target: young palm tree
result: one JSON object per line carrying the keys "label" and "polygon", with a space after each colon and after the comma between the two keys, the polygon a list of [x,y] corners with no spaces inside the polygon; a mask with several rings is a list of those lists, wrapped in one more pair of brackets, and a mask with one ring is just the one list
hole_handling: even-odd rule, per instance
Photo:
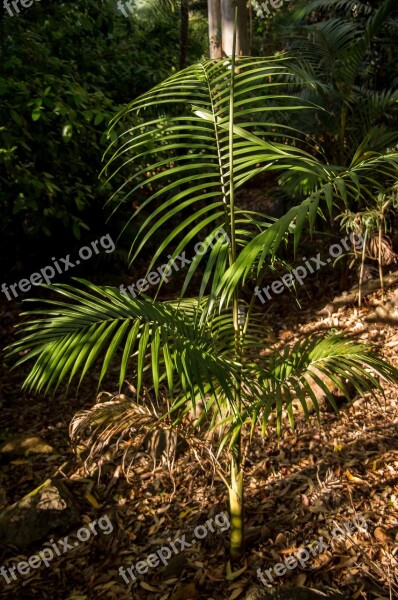
{"label": "young palm tree", "polygon": [[[263,320],[259,318],[255,294],[248,303],[241,298],[244,284],[259,285],[275,257],[279,244],[292,233],[296,250],[306,220],[311,230],[323,203],[331,213],[335,198],[364,198],[387,186],[397,173],[398,154],[393,152],[359,159],[349,168],[328,164],[304,134],[284,124],[285,114],[313,110],[313,106],[291,93],[292,70],[284,57],[204,61],[174,75],[132,103],[116,121],[127,123],[121,139],[110,147],[105,169],[111,182],[115,172],[125,172],[125,182],[110,201],[116,206],[133,198],[136,191],[144,187],[150,194],[131,217],[140,220],[140,231],[131,248],[131,262],[155,239],[158,244],[147,273],[161,260],[164,275],[179,255],[193,256],[192,247],[200,238],[211,247],[206,254],[198,250],[187,268],[181,292],[183,298],[196,275],[201,277],[197,298],[161,302],[143,294],[130,296],[108,286],[100,287],[78,280],[80,286],[54,285],[50,288],[60,294],[60,300],[45,300],[48,308],[29,312],[36,317],[21,326],[23,337],[10,348],[11,354],[24,352],[17,364],[36,358],[25,387],[44,393],[81,373],[79,382],[102,354],[101,382],[113,358],[120,360],[120,387],[129,368],[136,376],[137,402],[142,402],[143,383],[149,381],[162,409],[175,426],[200,402],[212,417],[213,426],[222,428],[218,451],[230,453],[230,469],[228,485],[231,516],[231,557],[236,558],[243,554],[243,482],[242,433],[260,424],[265,428],[271,412],[276,411],[279,431],[284,406],[293,425],[292,399],[297,396],[308,416],[306,400],[309,396],[318,411],[318,405],[311,384],[317,383],[335,407],[333,397],[320,374],[328,377],[348,396],[344,380],[351,382],[360,394],[382,389],[379,379],[396,380],[398,371],[378,357],[369,347],[338,335],[307,339],[270,356],[259,354],[267,342]],[[276,222],[260,213],[237,208],[233,191],[265,169],[298,173],[314,182],[312,194]],[[126,412],[119,432],[130,430]],[[160,401],[167,394],[166,408]]]}

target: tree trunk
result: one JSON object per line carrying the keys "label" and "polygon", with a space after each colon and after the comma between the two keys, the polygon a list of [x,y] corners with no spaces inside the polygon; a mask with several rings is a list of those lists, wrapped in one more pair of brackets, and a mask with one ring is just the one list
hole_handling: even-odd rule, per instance
{"label": "tree trunk", "polygon": [[181,0],[180,15],[180,69],[182,70],[186,67],[187,57],[188,44],[189,24],[189,6],[188,4],[189,0]]}
{"label": "tree trunk", "polygon": [[208,0],[208,21],[209,43],[209,47],[210,59],[218,59],[222,57],[221,36],[221,9],[220,0]]}
{"label": "tree trunk", "polygon": [[222,40],[222,52],[223,56],[231,56],[233,51],[233,41],[234,25],[235,7],[238,6],[238,14],[236,48],[236,55],[248,55],[248,43],[247,20],[248,13],[246,4],[246,0],[221,0],[221,18]]}
{"label": "tree trunk", "polygon": [[249,56],[249,46],[248,23],[248,11],[247,4],[246,0],[237,0],[238,11],[237,34],[237,49],[236,54],[238,55]]}

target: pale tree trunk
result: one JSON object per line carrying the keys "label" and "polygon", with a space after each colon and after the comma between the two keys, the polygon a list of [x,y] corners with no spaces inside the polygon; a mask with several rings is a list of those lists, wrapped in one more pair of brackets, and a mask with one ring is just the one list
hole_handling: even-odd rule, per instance
{"label": "pale tree trunk", "polygon": [[249,51],[248,46],[247,19],[248,15],[246,0],[221,0],[221,19],[222,41],[222,52],[223,56],[231,56],[233,51],[233,39],[234,27],[235,7],[238,6],[237,38],[236,41],[236,55],[248,55]]}
{"label": "pale tree trunk", "polygon": [[209,42],[210,59],[217,59],[222,57],[221,38],[221,9],[220,0],[208,0],[208,20]]}

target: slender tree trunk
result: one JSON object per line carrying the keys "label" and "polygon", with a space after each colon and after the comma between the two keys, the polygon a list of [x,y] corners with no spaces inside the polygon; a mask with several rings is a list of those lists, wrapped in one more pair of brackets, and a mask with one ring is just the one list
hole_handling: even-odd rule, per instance
{"label": "slender tree trunk", "polygon": [[238,11],[237,34],[238,40],[237,55],[249,56],[249,39],[248,24],[249,14],[246,0],[235,0],[238,7]]}
{"label": "slender tree trunk", "polygon": [[237,5],[238,11],[237,31],[236,48],[236,55],[248,55],[248,42],[247,21],[248,13],[246,4],[246,0],[221,0],[221,17],[222,39],[222,52],[223,56],[232,56],[234,24],[235,8]]}
{"label": "slender tree trunk", "polygon": [[218,59],[222,57],[221,34],[221,9],[220,0],[208,0],[208,21],[209,43],[209,49],[210,59]]}
{"label": "slender tree trunk", "polygon": [[180,69],[182,70],[186,67],[187,59],[188,42],[189,28],[189,0],[181,0],[180,15]]}
{"label": "slender tree trunk", "polygon": [[382,297],[382,302],[384,302],[384,284],[382,258],[382,240],[383,232],[385,228],[385,213],[389,205],[392,201],[392,197],[382,205],[381,209],[379,227],[378,250],[378,258],[379,274],[380,282]]}

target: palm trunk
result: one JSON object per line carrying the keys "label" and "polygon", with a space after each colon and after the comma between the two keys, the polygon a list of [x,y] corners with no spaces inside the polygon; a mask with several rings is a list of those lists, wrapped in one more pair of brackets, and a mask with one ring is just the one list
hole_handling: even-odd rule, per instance
{"label": "palm trunk", "polygon": [[229,490],[229,497],[231,524],[230,537],[230,553],[231,559],[238,559],[244,554],[244,530],[243,475],[243,471],[241,462],[240,441],[240,434],[232,451],[231,466],[231,484]]}
{"label": "palm trunk", "polygon": [[[244,553],[244,525],[243,502],[243,478],[241,444],[241,430],[235,438],[232,448],[229,494],[230,513],[231,521],[230,553],[231,559],[239,559]],[[234,190],[234,166],[233,143],[234,109],[234,80],[235,74],[236,36],[238,16],[238,8],[236,8],[234,18],[231,57],[232,62],[231,69],[229,113],[229,167],[230,171],[229,194],[230,243],[229,261],[231,266],[236,262],[237,254],[235,211]],[[233,322],[235,337],[235,355],[238,361],[242,360],[242,334],[239,313],[239,291],[235,289],[233,297]],[[242,399],[241,377],[238,375],[235,385],[234,395],[237,414],[241,415]]]}
{"label": "palm trunk", "polygon": [[[234,51],[237,56],[244,55],[248,55],[248,41],[247,22],[248,12],[245,0],[221,0],[221,6],[222,52],[224,56],[231,56]],[[236,11],[238,16],[235,22]]]}

